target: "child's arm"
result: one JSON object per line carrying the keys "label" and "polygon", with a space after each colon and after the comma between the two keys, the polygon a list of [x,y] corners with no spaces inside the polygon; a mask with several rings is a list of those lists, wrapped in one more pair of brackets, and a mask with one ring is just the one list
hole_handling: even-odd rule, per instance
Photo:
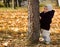
{"label": "child's arm", "polygon": [[39,14],[41,15],[39,17],[41,20],[43,13],[43,12]]}

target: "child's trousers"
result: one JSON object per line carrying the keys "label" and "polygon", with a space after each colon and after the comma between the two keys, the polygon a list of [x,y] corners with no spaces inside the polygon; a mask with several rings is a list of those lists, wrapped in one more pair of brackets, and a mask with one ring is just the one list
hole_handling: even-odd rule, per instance
{"label": "child's trousers", "polygon": [[41,29],[42,33],[42,35],[44,39],[45,42],[50,42],[50,34],[49,30]]}

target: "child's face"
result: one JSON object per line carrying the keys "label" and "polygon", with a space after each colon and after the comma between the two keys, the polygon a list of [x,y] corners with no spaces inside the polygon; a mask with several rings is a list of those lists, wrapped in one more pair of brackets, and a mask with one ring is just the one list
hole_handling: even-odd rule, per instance
{"label": "child's face", "polygon": [[45,5],[44,10],[44,12],[48,12],[48,9]]}

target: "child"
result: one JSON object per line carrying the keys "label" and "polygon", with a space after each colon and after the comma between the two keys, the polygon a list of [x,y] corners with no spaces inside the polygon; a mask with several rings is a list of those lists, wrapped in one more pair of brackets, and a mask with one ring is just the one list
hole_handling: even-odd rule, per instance
{"label": "child", "polygon": [[48,4],[50,5],[46,5],[44,8],[44,11],[41,13],[40,14],[39,18],[40,16],[40,25],[42,33],[44,40],[46,43],[47,44],[51,43],[50,42],[50,34],[49,30],[50,28],[50,24],[52,21],[53,15],[54,17],[54,12],[55,12],[52,7],[52,5]]}

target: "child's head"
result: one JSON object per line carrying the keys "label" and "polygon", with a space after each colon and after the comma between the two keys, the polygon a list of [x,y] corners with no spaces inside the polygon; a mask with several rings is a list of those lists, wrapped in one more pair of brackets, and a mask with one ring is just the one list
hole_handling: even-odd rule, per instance
{"label": "child's head", "polygon": [[51,4],[47,4],[49,5],[45,5],[44,10],[44,12],[47,12],[53,10],[53,8]]}

